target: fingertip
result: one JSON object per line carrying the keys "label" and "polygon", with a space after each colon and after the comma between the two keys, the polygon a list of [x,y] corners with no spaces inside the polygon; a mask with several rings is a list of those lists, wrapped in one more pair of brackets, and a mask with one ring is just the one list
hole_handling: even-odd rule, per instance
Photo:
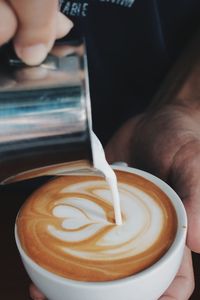
{"label": "fingertip", "polygon": [[56,38],[58,39],[63,37],[67,35],[73,27],[74,25],[72,21],[60,12],[58,12],[57,19],[56,34]]}
{"label": "fingertip", "polygon": [[46,57],[48,53],[48,50],[45,44],[38,44],[34,45],[26,47],[15,45],[15,50],[17,55],[22,61],[28,65],[33,66],[39,65]]}
{"label": "fingertip", "polygon": [[29,288],[30,297],[34,300],[46,300],[45,296],[44,296],[32,283]]}

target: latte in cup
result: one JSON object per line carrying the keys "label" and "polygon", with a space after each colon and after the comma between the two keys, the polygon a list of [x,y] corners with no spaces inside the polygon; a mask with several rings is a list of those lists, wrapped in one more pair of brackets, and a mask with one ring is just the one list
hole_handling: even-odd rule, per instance
{"label": "latte in cup", "polygon": [[62,277],[80,281],[97,282],[110,281],[130,276],[148,268],[156,262],[165,254],[172,244],[175,238],[177,230],[177,217],[175,209],[167,195],[156,185],[147,179],[136,174],[120,170],[116,170],[121,203],[122,225],[116,225],[115,220],[111,193],[107,184],[103,177],[97,176],[81,176],[73,175],[58,177],[50,181],[33,193],[27,200],[19,212],[16,223],[17,232],[22,248],[33,261],[50,272]]}

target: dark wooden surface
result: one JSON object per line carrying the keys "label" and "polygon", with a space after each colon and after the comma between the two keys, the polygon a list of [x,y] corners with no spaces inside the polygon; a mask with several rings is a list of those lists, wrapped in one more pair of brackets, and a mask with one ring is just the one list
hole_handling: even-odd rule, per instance
{"label": "dark wooden surface", "polygon": [[[34,182],[27,187],[27,185],[21,184],[15,185],[13,186],[0,188],[1,209],[0,226],[1,241],[0,248],[1,254],[0,285],[0,299],[5,300],[30,300],[29,296],[28,291],[29,280],[24,270],[22,265],[15,245],[14,238],[14,226],[15,218],[20,207],[27,195],[39,184]],[[196,284],[195,292],[190,299],[193,300],[200,300],[200,255],[194,255],[194,264]]]}

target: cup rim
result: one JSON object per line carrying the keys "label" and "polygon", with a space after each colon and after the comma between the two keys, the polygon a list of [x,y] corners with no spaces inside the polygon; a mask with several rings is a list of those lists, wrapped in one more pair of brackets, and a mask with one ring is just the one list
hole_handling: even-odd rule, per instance
{"label": "cup rim", "polygon": [[29,257],[23,249],[19,240],[17,232],[17,226],[15,221],[15,227],[14,231],[16,244],[21,256],[22,260],[24,260],[33,268],[38,272],[51,279],[59,282],[65,284],[69,284],[75,287],[81,286],[82,287],[88,287],[88,285],[91,287],[109,286],[113,286],[122,284],[126,284],[130,282],[139,280],[146,276],[150,276],[162,265],[167,264],[169,260],[185,243],[187,231],[187,217],[185,209],[183,204],[180,198],[174,190],[165,182],[152,174],[142,170],[126,166],[113,165],[112,168],[116,170],[128,172],[141,176],[150,181],[161,189],[169,198],[171,200],[176,212],[178,222],[177,227],[177,231],[173,242],[169,249],[165,253],[159,260],[149,267],[137,273],[123,278],[117,279],[111,281],[95,282],[84,281],[74,280],[69,278],[63,277],[51,272],[37,264],[36,262]]}

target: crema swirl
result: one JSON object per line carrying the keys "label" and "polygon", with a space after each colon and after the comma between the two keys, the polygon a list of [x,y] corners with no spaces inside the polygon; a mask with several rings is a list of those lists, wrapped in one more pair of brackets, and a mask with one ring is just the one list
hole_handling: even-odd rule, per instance
{"label": "crema swirl", "polygon": [[149,181],[137,175],[122,171],[116,171],[121,202],[123,225],[117,226],[114,221],[114,214],[111,194],[104,179],[97,176],[67,176],[59,177],[50,181],[32,194],[21,209],[17,219],[17,230],[23,248],[30,258],[43,267],[52,272],[63,277],[83,281],[109,281],[129,276],[147,268],[154,263],[167,251],[174,239],[177,227],[177,219],[175,210],[167,196],[155,185]]}

